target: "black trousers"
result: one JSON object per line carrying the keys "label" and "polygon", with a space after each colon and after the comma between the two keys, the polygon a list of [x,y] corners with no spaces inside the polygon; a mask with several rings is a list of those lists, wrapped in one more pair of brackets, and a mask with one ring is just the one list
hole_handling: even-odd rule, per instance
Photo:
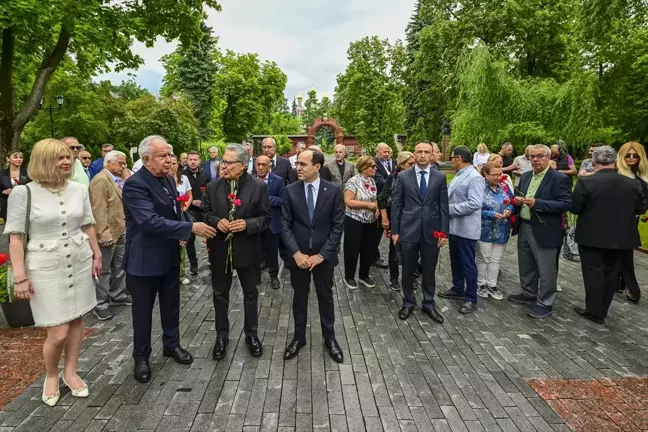
{"label": "black trousers", "polygon": [[191,234],[190,240],[187,243],[186,248],[189,259],[190,265],[193,266],[197,266],[197,258],[195,246],[195,240],[196,238],[194,234]]}
{"label": "black trousers", "polygon": [[635,274],[634,263],[634,250],[623,250],[623,253],[621,261],[621,279],[620,288],[628,291],[628,292],[633,299],[639,300],[641,296],[640,288]]}
{"label": "black trousers", "polygon": [[[225,272],[225,262],[211,262],[212,280],[213,299],[215,314],[215,323],[216,331],[218,336],[228,336],[229,332],[229,321],[228,317],[229,303],[229,295],[231,287],[233,274],[232,272]],[[258,264],[247,268],[235,268],[242,287],[244,308],[244,332],[246,336],[256,335],[258,324],[258,292],[256,284],[257,276]]]}
{"label": "black trousers", "polygon": [[344,227],[344,253],[345,277],[351,279],[355,278],[356,269],[358,264],[358,256],[360,260],[358,276],[363,279],[369,276],[371,264],[376,258],[375,253],[378,227],[376,222],[368,223],[362,223],[346,215]]}
{"label": "black trousers", "polygon": [[620,280],[621,266],[621,261],[625,250],[595,248],[579,245],[579,251],[581,259],[581,264],[586,294],[586,310],[598,318],[605,318]]}
{"label": "black trousers", "polygon": [[290,271],[291,275],[291,283],[294,291],[293,300],[293,316],[295,324],[294,340],[306,342],[306,331],[308,307],[308,301],[311,279],[311,275],[315,286],[318,303],[322,335],[325,341],[334,339],[335,335],[334,330],[334,321],[335,323],[333,296],[333,285],[334,267],[330,265],[326,260],[310,271],[301,269],[295,265],[291,265]]}
{"label": "black trousers", "polygon": [[161,321],[163,333],[162,340],[163,346],[172,349],[180,346],[179,322],[180,296],[179,276],[180,268],[176,267],[165,275],[150,277],[135,276],[127,273],[126,281],[132,297],[132,314],[134,347],[133,348],[133,357],[136,362],[148,361],[151,351],[151,340],[152,316],[156,295],[158,295]]}
{"label": "black trousers", "polygon": [[400,246],[402,251],[402,271],[403,307],[412,307],[416,306],[416,299],[414,295],[414,274],[417,269],[419,259],[419,255],[423,265],[422,269],[423,307],[429,309],[433,309],[435,304],[434,299],[436,288],[435,274],[438,258],[438,250],[437,243],[431,244],[426,243],[424,239],[420,238],[417,242],[400,242]]}
{"label": "black trousers", "polygon": [[273,234],[270,229],[266,229],[261,236],[264,257],[268,266],[269,274],[271,276],[277,276],[279,271],[279,248],[280,234]]}

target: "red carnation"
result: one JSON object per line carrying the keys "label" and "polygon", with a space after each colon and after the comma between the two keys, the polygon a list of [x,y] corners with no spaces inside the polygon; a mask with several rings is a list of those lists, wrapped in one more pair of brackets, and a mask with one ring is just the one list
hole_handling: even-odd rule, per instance
{"label": "red carnation", "polygon": [[231,193],[229,194],[228,195],[228,199],[231,200],[235,200],[236,198],[236,194]]}
{"label": "red carnation", "polygon": [[240,199],[236,198],[238,199],[233,199],[232,202],[233,205],[239,207],[237,206],[241,206],[242,203]]}
{"label": "red carnation", "polygon": [[507,181],[507,177],[506,175],[502,175],[501,177],[500,175],[499,181],[500,183],[505,182]]}
{"label": "red carnation", "polygon": [[644,216],[641,218],[641,222],[648,222],[648,216]]}
{"label": "red carnation", "polygon": [[9,259],[9,255],[4,253],[0,254],[0,265],[2,265],[6,263]]}
{"label": "red carnation", "polygon": [[189,201],[189,196],[187,193],[176,198],[177,201],[183,203],[185,203]]}
{"label": "red carnation", "polygon": [[447,238],[447,235],[445,233],[438,231],[434,231],[433,236],[438,239],[441,238]]}
{"label": "red carnation", "polygon": [[503,205],[504,204],[506,205],[511,204],[511,200],[509,198],[505,198],[503,201]]}
{"label": "red carnation", "polygon": [[200,186],[200,188],[199,188],[201,192],[205,192],[206,190],[206,186]]}

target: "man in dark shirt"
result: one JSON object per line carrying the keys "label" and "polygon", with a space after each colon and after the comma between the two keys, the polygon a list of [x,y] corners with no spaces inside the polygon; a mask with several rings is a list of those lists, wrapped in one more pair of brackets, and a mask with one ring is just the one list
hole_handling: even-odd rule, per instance
{"label": "man in dark shirt", "polygon": [[509,142],[502,143],[501,149],[499,153],[502,157],[503,161],[503,165],[502,172],[506,173],[514,171],[517,167],[513,165],[513,144]]}
{"label": "man in dark shirt", "polygon": [[[206,175],[202,172],[201,165],[200,156],[197,151],[192,150],[187,153],[187,168],[182,172],[188,179],[192,189],[192,203],[188,211],[195,221],[202,221],[202,212],[201,208],[203,191],[205,190],[208,179]],[[197,259],[195,247],[195,237],[193,233],[186,246],[188,256],[190,263],[190,274],[195,276],[198,272]]]}

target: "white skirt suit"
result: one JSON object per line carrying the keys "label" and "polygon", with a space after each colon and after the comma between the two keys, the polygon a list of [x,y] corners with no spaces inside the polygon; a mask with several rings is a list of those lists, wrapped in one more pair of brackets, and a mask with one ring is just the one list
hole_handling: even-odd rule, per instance
{"label": "white skirt suit", "polygon": [[91,249],[88,236],[81,231],[81,227],[94,224],[87,186],[69,181],[62,192],[51,192],[35,182],[15,187],[10,194],[8,201],[8,216],[4,234],[24,233],[27,202],[27,187],[31,188],[31,206],[27,250],[25,261],[26,275],[32,283],[34,294],[30,302],[31,309],[36,326],[47,327],[64,324],[82,316],[93,309],[96,304],[95,288],[92,274],[93,253]]}

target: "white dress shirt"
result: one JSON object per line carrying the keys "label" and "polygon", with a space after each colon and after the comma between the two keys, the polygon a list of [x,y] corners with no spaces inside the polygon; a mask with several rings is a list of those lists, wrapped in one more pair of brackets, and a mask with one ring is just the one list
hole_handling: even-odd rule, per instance
{"label": "white dress shirt", "polygon": [[430,166],[429,164],[426,168],[422,169],[417,165],[415,165],[415,171],[417,180],[417,184],[420,186],[421,173],[422,171],[426,172],[425,180],[426,182],[426,186],[429,186],[430,178]]}

